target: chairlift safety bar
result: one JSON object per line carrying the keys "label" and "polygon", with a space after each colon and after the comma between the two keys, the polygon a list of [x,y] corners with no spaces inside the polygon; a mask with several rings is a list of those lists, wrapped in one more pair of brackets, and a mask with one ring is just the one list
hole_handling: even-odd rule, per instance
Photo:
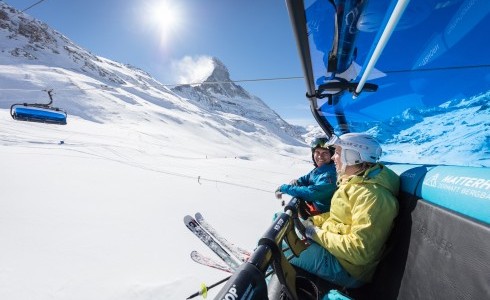
{"label": "chairlift safety bar", "polygon": [[378,42],[374,51],[369,60],[364,72],[353,95],[354,100],[359,95],[363,88],[368,78],[381,54],[385,47],[395,28],[403,14],[410,0],[399,0],[396,5],[384,29],[381,37]]}

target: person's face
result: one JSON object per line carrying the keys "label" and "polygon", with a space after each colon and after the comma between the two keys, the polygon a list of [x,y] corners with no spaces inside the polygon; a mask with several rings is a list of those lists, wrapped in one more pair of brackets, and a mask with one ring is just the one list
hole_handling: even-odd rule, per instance
{"label": "person's face", "polygon": [[335,146],[335,152],[332,158],[334,162],[337,172],[340,172],[341,168],[342,170],[341,153],[341,149],[343,149],[339,146]]}
{"label": "person's face", "polygon": [[331,159],[331,157],[330,153],[328,149],[318,148],[317,147],[314,151],[314,155],[313,155],[315,162],[319,168],[320,167],[323,166],[322,165],[330,163]]}

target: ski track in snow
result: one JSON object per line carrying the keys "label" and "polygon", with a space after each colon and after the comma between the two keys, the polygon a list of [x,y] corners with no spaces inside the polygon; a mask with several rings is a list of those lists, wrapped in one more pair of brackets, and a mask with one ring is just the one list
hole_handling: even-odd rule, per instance
{"label": "ski track in snow", "polygon": [[[0,299],[184,299],[199,289],[201,282],[211,284],[227,276],[226,273],[196,264],[188,256],[192,250],[212,255],[182,224],[182,216],[201,211],[213,225],[233,242],[245,248],[253,249],[256,242],[267,229],[273,213],[283,209],[272,193],[278,185],[304,174],[313,167],[307,160],[310,151],[304,148],[303,155],[289,153],[252,143],[238,146],[224,139],[222,143],[202,142],[196,147],[192,133],[182,131],[165,139],[159,139],[159,134],[140,134],[142,129],[137,125],[99,124],[73,117],[69,118],[69,125],[63,126],[13,121],[7,110],[0,110],[0,177],[4,183],[0,205]],[[209,298],[219,291],[218,287],[210,291]],[[252,149],[243,153],[235,153],[237,149]]]}

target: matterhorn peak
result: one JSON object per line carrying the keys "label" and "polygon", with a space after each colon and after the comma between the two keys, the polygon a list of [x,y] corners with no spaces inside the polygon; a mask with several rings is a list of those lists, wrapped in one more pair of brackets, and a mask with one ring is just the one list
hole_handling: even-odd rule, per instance
{"label": "matterhorn peak", "polygon": [[[215,57],[207,56],[203,56],[197,58],[185,57],[178,65],[180,69],[184,71],[180,81],[185,82],[200,82],[197,84],[193,84],[192,87],[200,91],[198,92],[210,97],[239,98],[251,99],[255,96],[250,95],[247,91],[240,86],[234,83],[230,78],[230,74],[228,69],[222,61]],[[184,84],[173,88],[174,92],[181,93],[188,89],[188,85]],[[180,95],[184,96],[185,93]]]}
{"label": "matterhorn peak", "polygon": [[210,75],[206,78],[205,82],[227,82],[231,81],[229,72],[226,66],[217,58],[212,56],[211,60],[213,67],[213,69]]}

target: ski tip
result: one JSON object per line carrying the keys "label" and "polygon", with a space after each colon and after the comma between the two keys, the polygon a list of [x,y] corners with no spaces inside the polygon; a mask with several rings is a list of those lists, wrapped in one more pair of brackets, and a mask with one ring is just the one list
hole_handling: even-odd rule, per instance
{"label": "ski tip", "polygon": [[203,217],[201,213],[199,212],[195,213],[196,220],[197,219],[203,219]]}

